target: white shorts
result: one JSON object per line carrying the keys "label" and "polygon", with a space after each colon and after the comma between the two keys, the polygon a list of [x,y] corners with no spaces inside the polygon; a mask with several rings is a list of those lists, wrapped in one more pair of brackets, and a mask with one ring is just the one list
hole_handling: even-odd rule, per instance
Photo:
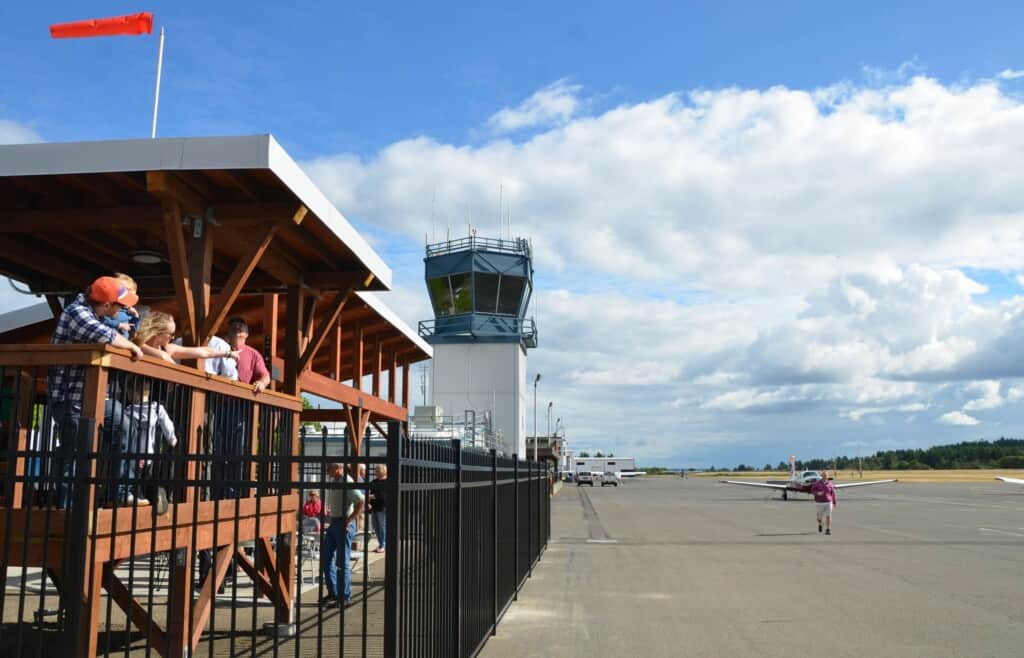
{"label": "white shorts", "polygon": [[833,504],[832,502],[822,502],[816,503],[817,511],[817,517],[819,518],[826,517],[831,518],[832,514]]}

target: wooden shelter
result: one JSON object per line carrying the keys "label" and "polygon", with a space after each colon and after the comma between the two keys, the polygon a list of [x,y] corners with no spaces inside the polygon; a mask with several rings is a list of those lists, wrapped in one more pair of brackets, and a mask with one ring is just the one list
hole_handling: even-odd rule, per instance
{"label": "wooden shelter", "polygon": [[[0,272],[47,301],[53,317],[12,328],[0,335],[0,365],[8,382],[28,381],[33,395],[45,397],[45,387],[30,369],[79,365],[87,370],[83,417],[102,424],[109,382],[125,372],[177,385],[190,397],[187,455],[197,454],[197,430],[214,396],[246,404],[249,451],[276,449],[260,437],[260,423],[272,417],[276,433],[287,429],[291,440],[273,442],[297,456],[300,420],[341,420],[348,423],[355,451],[368,423],[408,420],[410,365],[431,357],[431,349],[376,296],[391,286],[391,270],[270,135],[246,137],[164,139],[0,146]],[[270,500],[259,501],[254,491],[237,501],[200,500],[194,487],[172,509],[174,519],[191,518],[192,532],[181,532],[165,516],[155,517],[96,510],[86,562],[103,577],[85,579],[50,558],[64,551],[25,550],[28,566],[44,566],[65,589],[81,587],[87,617],[82,629],[83,655],[95,656],[99,599],[103,588],[152,639],[161,656],[189,656],[205,626],[213,593],[235,557],[277,607],[280,622],[292,620],[295,514],[300,504],[293,490],[276,490]],[[237,314],[248,319],[251,345],[262,351],[272,367],[273,391],[256,394],[248,387],[192,368],[146,359],[133,363],[121,350],[99,345],[54,346],[47,343],[63,306],[97,276],[126,271],[138,281],[142,303],[174,314],[185,344],[203,344]],[[173,549],[180,553],[164,627],[159,626],[113,573],[113,566],[128,553],[143,554]],[[45,539],[59,542],[66,525],[58,510],[43,529],[30,518],[40,513],[17,484],[4,492],[0,507],[0,534],[14,528],[15,555]],[[191,596],[190,577],[194,552],[215,550],[214,574],[196,601]],[[0,463],[20,483],[29,460],[28,430],[23,426],[8,438],[19,458]],[[302,411],[301,391],[339,403],[336,409]],[[238,549],[243,541],[257,541],[262,569]],[[91,449],[99,450],[99,432],[92,429]],[[291,461],[287,478],[295,481],[298,465]],[[90,510],[95,505],[93,485],[89,492]]]}

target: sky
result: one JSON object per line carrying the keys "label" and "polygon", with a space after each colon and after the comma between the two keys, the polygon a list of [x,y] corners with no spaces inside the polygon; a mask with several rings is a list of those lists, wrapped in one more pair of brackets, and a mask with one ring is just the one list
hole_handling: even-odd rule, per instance
{"label": "sky", "polygon": [[[388,302],[409,324],[432,317],[422,277],[424,240],[475,226],[482,235],[497,236],[500,212],[510,217],[513,234],[533,239],[539,347],[529,354],[529,371],[542,373],[539,408],[551,401],[572,448],[635,456],[640,464],[697,467],[777,463],[792,455],[811,458],[1024,434],[1024,44],[1018,36],[1024,9],[1019,3],[857,3],[838,8],[810,2],[519,3],[500,8],[476,3],[351,3],[179,2],[4,3],[0,8],[0,143],[147,137],[151,118],[157,40],[155,36],[55,41],[47,33],[49,23],[151,10],[167,31],[158,136],[188,136],[272,133],[388,262],[396,274]],[[37,301],[5,290],[0,295],[4,311]]]}

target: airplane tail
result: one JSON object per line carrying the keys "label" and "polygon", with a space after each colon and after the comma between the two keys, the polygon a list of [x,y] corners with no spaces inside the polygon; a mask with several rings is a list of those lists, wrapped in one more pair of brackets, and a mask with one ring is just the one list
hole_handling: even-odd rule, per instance
{"label": "airplane tail", "polygon": [[791,479],[795,479],[796,475],[795,456],[791,456],[789,460],[790,464],[790,475]]}

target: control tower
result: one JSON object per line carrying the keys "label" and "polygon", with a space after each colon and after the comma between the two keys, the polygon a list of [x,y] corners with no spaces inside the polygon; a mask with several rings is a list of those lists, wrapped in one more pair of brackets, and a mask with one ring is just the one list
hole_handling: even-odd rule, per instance
{"label": "control tower", "polygon": [[526,382],[527,350],[537,346],[537,334],[533,320],[525,317],[533,289],[531,248],[528,241],[520,238],[512,240],[482,238],[474,236],[426,245],[425,277],[435,316],[433,320],[419,322],[419,332],[434,348],[431,391],[434,405],[443,408],[445,414],[461,415],[465,410],[490,410],[494,433],[499,436],[498,449],[508,454],[526,455]]}

